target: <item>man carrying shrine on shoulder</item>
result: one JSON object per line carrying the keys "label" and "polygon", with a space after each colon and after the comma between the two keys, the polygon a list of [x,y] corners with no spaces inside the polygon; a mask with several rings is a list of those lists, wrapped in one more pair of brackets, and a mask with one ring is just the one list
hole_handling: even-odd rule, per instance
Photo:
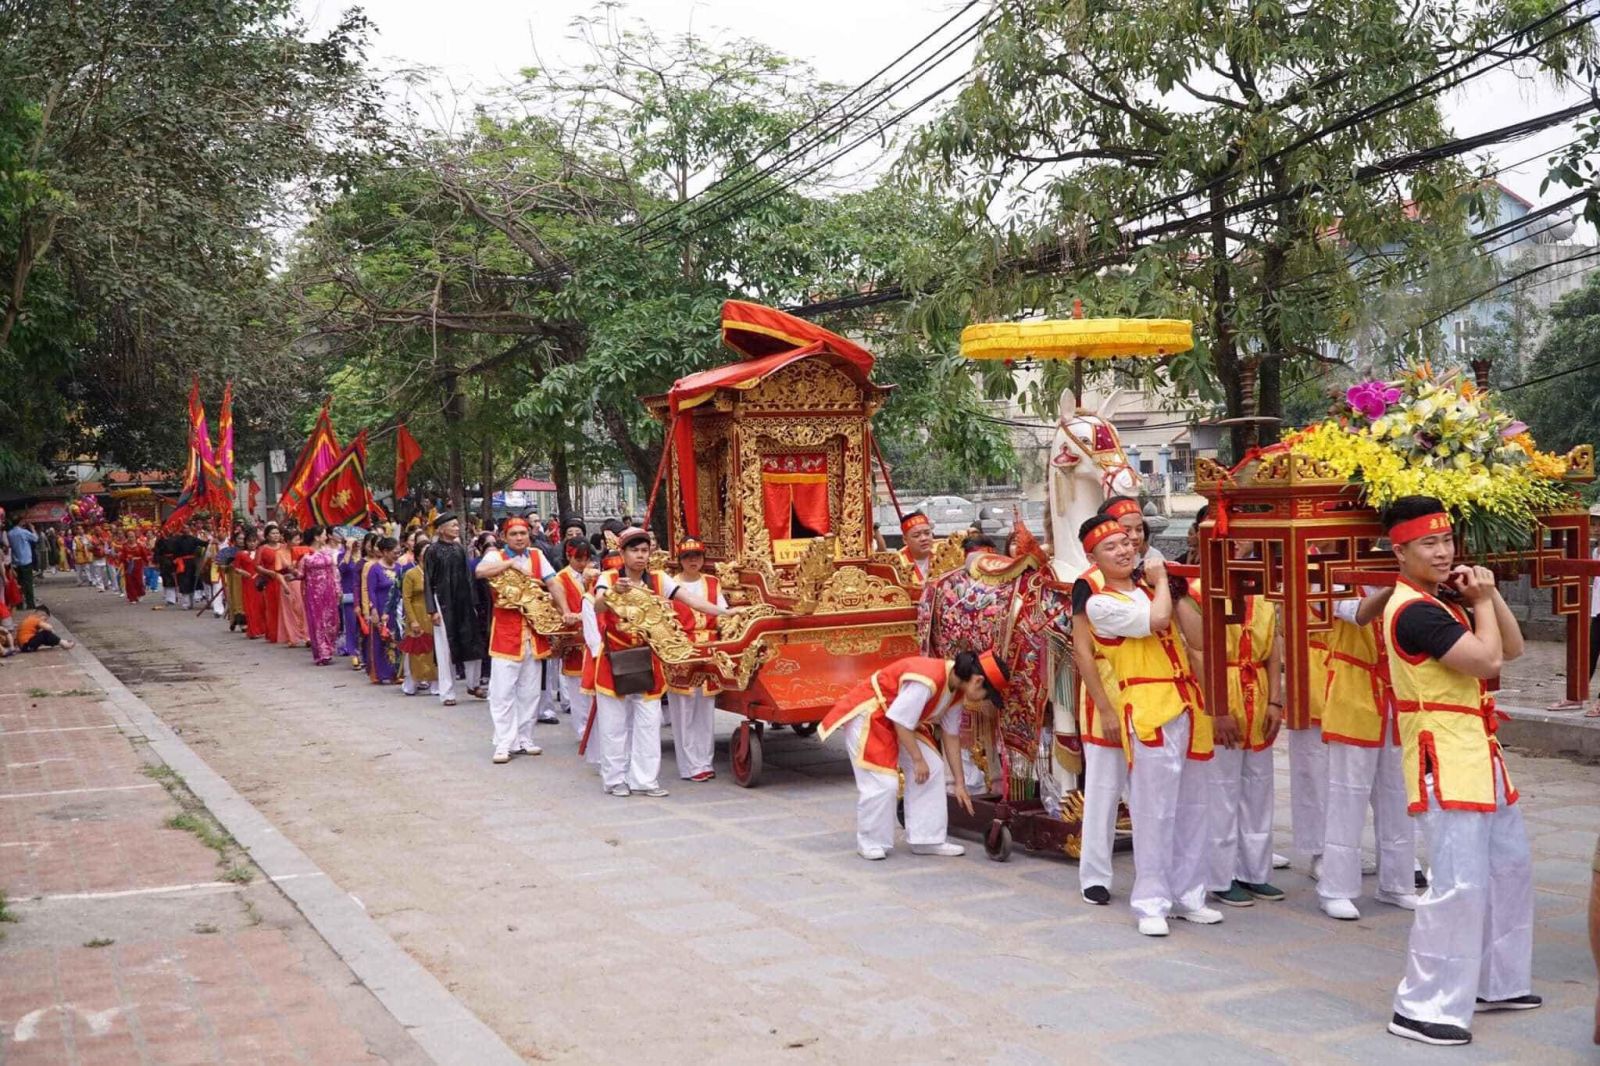
{"label": "man carrying shrine on shoulder", "polygon": [[1389,594],[1361,599],[1352,596],[1334,602],[1332,625],[1325,639],[1326,670],[1321,681],[1323,689],[1322,737],[1328,752],[1329,771],[1323,856],[1316,872],[1319,901],[1324,914],[1339,920],[1357,920],[1361,915],[1354,901],[1360,897],[1362,872],[1361,839],[1368,808],[1372,808],[1378,878],[1375,900],[1413,911],[1419,901],[1414,889],[1415,833],[1407,808],[1400,739],[1379,617]]}
{"label": "man carrying shrine on shoulder", "polygon": [[[627,527],[617,536],[624,568],[601,573],[592,596],[604,645],[595,665],[596,721],[594,731],[599,737],[602,785],[612,796],[624,797],[636,793],[659,798],[669,792],[659,784],[661,699],[666,689],[665,673],[659,659],[641,637],[623,633],[610,599],[639,589],[714,617],[728,614],[730,610],[681,587],[667,574],[647,570],[652,547],[649,534],[640,527]],[[636,672],[620,671],[618,658],[648,659],[647,667]],[[627,656],[623,653],[644,649],[649,656]]]}
{"label": "man carrying shrine on shoulder", "polygon": [[[948,841],[947,774],[955,801],[970,815],[974,810],[963,779],[960,736],[962,712],[993,713],[999,709],[1010,683],[1009,671],[992,652],[962,652],[952,660],[919,656],[906,657],[879,669],[846,693],[820,722],[822,740],[843,727],[857,783],[857,853],[866,860],[883,860],[894,847],[896,803],[903,774],[906,839],[912,854],[960,856],[964,846]],[[936,743],[931,727],[939,726],[943,735]]]}
{"label": "man carrying shrine on shoulder", "polygon": [[[532,741],[533,706],[538,696],[543,663],[552,656],[552,640],[535,632],[528,618],[519,609],[500,605],[496,596],[490,611],[488,651],[493,663],[489,679],[488,699],[494,734],[493,762],[504,764],[514,753],[537,755],[543,750]],[[546,587],[568,626],[581,621],[556,574],[543,554],[532,549],[529,522],[514,516],[502,525],[503,547],[489,549],[478,563],[474,575],[486,580],[513,568]]]}
{"label": "man carrying shrine on shoulder", "polygon": [[1407,496],[1393,502],[1382,517],[1402,574],[1383,608],[1383,635],[1402,747],[1402,763],[1410,813],[1421,817],[1431,863],[1431,883],[1415,909],[1405,974],[1396,991],[1389,1033],[1438,1046],[1469,1043],[1474,1012],[1533,1009],[1543,1001],[1531,992],[1533,897],[1530,855],[1516,789],[1509,778],[1496,734],[1498,714],[1487,683],[1524,650],[1522,635],[1488,568],[1456,564],[1453,529],[1442,503],[1430,496]]}
{"label": "man carrying shrine on shoulder", "polygon": [[[713,779],[715,700],[721,689],[712,681],[703,681],[692,688],[669,687],[672,697],[672,727],[676,762],[680,778],[701,783]],[[680,571],[676,577],[678,588],[724,608],[728,607],[717,576],[704,572],[706,552],[703,542],[686,536],[678,545]],[[676,606],[681,621],[691,640],[699,642],[716,640],[716,624],[710,617],[679,602]]]}
{"label": "man carrying shrine on shoulder", "polygon": [[[1239,732],[1240,743],[1215,752],[1211,768],[1211,863],[1209,884],[1215,898],[1228,906],[1250,907],[1255,900],[1282,901],[1284,892],[1267,881],[1273,864],[1272,836],[1275,801],[1273,747],[1283,720],[1283,649],[1275,605],[1263,595],[1244,596],[1242,622],[1226,624],[1228,710]],[[1250,541],[1233,542],[1236,556],[1243,557],[1255,550]]]}
{"label": "man carrying shrine on shoulder", "polygon": [[904,545],[898,553],[902,560],[910,566],[914,572],[913,585],[918,593],[934,575],[930,575],[934,537],[931,520],[920,511],[914,511],[900,519]]}
{"label": "man carrying shrine on shoulder", "polygon": [[1130,804],[1134,836],[1135,879],[1130,900],[1142,935],[1166,936],[1169,916],[1199,924],[1215,924],[1224,920],[1220,912],[1205,905],[1209,854],[1207,762],[1212,758],[1213,731],[1224,746],[1239,743],[1237,725],[1224,707],[1219,717],[1207,717],[1189,654],[1199,651],[1198,613],[1187,609],[1182,617],[1188,640],[1176,631],[1174,599],[1162,560],[1147,561],[1142,583],[1132,577],[1137,560],[1134,545],[1115,517],[1101,513],[1085,521],[1078,530],[1082,546],[1104,576],[1103,586],[1086,600],[1085,611],[1098,652],[1107,659],[1116,682],[1125,744],[1130,764]]}

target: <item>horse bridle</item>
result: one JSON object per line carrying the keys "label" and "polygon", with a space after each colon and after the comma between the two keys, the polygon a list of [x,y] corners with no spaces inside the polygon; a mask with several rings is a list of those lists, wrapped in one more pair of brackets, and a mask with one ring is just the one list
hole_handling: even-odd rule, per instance
{"label": "horse bridle", "polygon": [[[1062,452],[1052,459],[1052,465],[1063,466],[1075,466],[1087,456],[1101,470],[1101,482],[1103,493],[1108,497],[1114,494],[1112,487],[1118,474],[1126,471],[1136,483],[1139,477],[1127,459],[1120,441],[1105,421],[1098,416],[1076,413],[1070,417],[1063,415],[1058,418],[1058,427],[1075,443],[1082,454],[1070,454],[1063,445]],[[1112,435],[1115,445],[1110,448],[1097,448],[1092,438],[1085,439],[1069,423],[1079,420],[1097,419]]]}

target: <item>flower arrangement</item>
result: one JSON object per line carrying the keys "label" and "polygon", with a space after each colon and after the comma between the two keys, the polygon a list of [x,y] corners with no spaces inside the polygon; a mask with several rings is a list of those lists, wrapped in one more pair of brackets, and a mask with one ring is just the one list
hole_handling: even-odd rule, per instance
{"label": "flower arrangement", "polygon": [[1365,503],[1379,510],[1401,496],[1420,494],[1437,497],[1450,509],[1467,552],[1474,555],[1523,549],[1529,544],[1536,516],[1572,504],[1573,496],[1561,482],[1568,464],[1562,457],[1538,451],[1525,425],[1503,410],[1494,396],[1483,392],[1458,372],[1437,373],[1425,362],[1393,382],[1365,381],[1346,391],[1347,413],[1288,438],[1293,451],[1327,463],[1339,474],[1361,484]]}

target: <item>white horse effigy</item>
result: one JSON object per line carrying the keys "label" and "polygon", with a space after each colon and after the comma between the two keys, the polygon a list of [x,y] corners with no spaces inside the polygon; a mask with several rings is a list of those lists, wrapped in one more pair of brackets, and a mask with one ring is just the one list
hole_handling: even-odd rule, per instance
{"label": "white horse effigy", "polygon": [[1018,521],[1015,533],[1018,546],[1013,557],[976,555],[961,568],[936,580],[923,597],[918,621],[922,644],[929,653],[949,658],[961,651],[995,649],[1011,669],[1012,692],[992,737],[980,739],[988,780],[1006,795],[1006,818],[1017,804],[1035,804],[1073,839],[1081,807],[1072,794],[1082,767],[1076,720],[1076,679],[1069,656],[1071,582],[1088,567],[1076,531],[1112,495],[1137,496],[1141,482],[1104,411],[1079,410],[1070,393],[1064,394],[1050,451],[1047,489],[1051,546],[1048,554]]}

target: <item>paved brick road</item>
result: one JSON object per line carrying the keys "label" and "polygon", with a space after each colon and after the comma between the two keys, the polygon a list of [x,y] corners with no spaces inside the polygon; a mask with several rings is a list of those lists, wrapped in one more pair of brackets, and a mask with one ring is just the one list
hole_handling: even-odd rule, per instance
{"label": "paved brick road", "polygon": [[[1307,879],[1285,871],[1286,902],[1230,913],[1220,928],[1177,927],[1164,943],[1139,939],[1123,905],[1094,909],[1076,899],[1074,866],[1040,856],[990,864],[978,849],[958,860],[904,856],[870,865],[852,855],[850,773],[840,751],[782,733],[768,747],[771,769],[760,788],[740,791],[726,776],[703,786],[676,783],[667,800],[609,799],[575,757],[568,727],[541,727],[544,757],[491,766],[486,705],[468,700],[456,709],[374,688],[345,667],[312,668],[305,653],[242,641],[218,621],[110,605],[106,596],[47,588],[45,594],[100,657],[442,982],[527,1058],[552,1061],[976,1063],[1537,1062],[1593,1062],[1588,1040],[1595,985],[1584,933],[1589,858],[1600,823],[1600,769],[1554,760],[1514,758],[1536,856],[1539,922],[1535,971],[1545,1010],[1481,1019],[1472,1048],[1438,1053],[1383,1033],[1410,916],[1368,901],[1364,921],[1350,926],[1321,917]],[[1287,784],[1280,756],[1280,830],[1287,830]],[[1125,894],[1131,863],[1121,858],[1118,889]]]}
{"label": "paved brick road", "polygon": [[166,786],[171,780],[119,729],[88,673],[65,651],[16,656],[0,663],[0,885],[15,923],[0,924],[0,1064],[75,1063],[87,1064],[293,1062],[362,1063],[424,1061],[414,1045],[288,905],[255,876],[246,857],[227,847],[225,856],[167,821],[186,810]]}

